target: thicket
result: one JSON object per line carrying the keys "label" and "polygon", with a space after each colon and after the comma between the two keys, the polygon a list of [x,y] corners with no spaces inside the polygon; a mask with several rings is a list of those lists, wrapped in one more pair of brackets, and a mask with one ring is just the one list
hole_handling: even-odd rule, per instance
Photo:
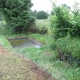
{"label": "thicket", "polygon": [[52,17],[51,18],[51,23],[52,33],[54,37],[54,41],[55,40],[53,45],[52,48],[57,51],[58,55],[58,57],[60,60],[64,60],[69,62],[70,64],[74,64],[78,66],[80,65],[80,11],[79,4],[76,2],[73,8],[74,9],[73,11],[69,8],[71,7],[69,7],[64,4],[60,6],[55,6],[57,5],[53,4],[53,9],[54,13]]}
{"label": "thicket", "polygon": [[0,13],[1,11],[4,16],[4,18],[7,23],[7,25],[8,25],[6,29],[8,28],[9,30],[11,28],[12,31],[10,32],[21,33],[26,33],[29,27],[31,27],[34,23],[35,20],[34,19],[31,15],[31,9],[32,5],[31,0],[0,0]]}

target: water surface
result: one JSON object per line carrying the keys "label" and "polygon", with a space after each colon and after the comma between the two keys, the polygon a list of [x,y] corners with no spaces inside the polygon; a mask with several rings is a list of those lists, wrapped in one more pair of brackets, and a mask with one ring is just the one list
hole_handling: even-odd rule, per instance
{"label": "water surface", "polygon": [[32,41],[27,38],[17,38],[13,39],[8,39],[13,48],[18,48],[31,47],[40,48],[40,45],[39,45]]}

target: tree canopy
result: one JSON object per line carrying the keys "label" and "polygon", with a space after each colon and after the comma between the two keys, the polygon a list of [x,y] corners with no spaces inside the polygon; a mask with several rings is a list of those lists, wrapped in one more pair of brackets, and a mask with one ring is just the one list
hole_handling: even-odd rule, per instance
{"label": "tree canopy", "polygon": [[37,19],[47,19],[48,17],[48,13],[47,13],[44,11],[39,11],[37,12],[36,10],[32,12],[32,16],[33,16]]}
{"label": "tree canopy", "polygon": [[0,0],[0,4],[1,2],[0,6],[0,10],[4,16],[4,18],[8,25],[9,26],[13,28],[14,32],[21,32],[19,33],[24,32],[25,32],[29,26],[30,27],[34,22],[34,19],[31,15],[31,9],[32,5],[31,0]]}

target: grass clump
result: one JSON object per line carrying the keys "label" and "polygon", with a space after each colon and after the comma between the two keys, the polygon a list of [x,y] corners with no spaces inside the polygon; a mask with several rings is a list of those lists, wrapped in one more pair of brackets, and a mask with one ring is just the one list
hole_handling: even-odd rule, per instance
{"label": "grass clump", "polygon": [[43,44],[47,44],[51,38],[50,39],[50,35],[49,37],[48,34],[43,35],[39,34],[30,34],[29,36],[33,38],[34,39],[35,39]]}
{"label": "grass clump", "polygon": [[12,47],[8,40],[3,36],[0,35],[0,44],[1,44],[5,47],[12,50]]}

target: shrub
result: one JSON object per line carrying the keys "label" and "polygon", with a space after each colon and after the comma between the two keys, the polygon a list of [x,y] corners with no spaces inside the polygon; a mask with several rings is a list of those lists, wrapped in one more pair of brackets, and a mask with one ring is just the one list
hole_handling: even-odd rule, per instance
{"label": "shrub", "polygon": [[70,17],[71,15],[69,11],[71,10],[67,8],[67,7],[63,5],[58,7],[56,5],[54,8],[54,14],[52,19],[51,17],[51,27],[54,28],[55,31],[53,31],[54,35],[55,33],[54,38],[57,38],[55,39],[67,36],[68,30],[72,25],[70,21],[71,21]]}
{"label": "shrub", "polygon": [[[54,14],[51,19],[51,25],[53,34],[55,41],[53,48],[53,49],[57,51],[58,55],[58,57],[60,60],[64,60],[69,62],[71,64],[75,64],[79,66],[80,66],[80,9],[77,4],[76,6],[75,6],[73,11],[69,10],[71,9],[67,7],[68,6],[62,5],[57,7],[56,5],[53,9],[54,9]],[[77,6],[77,10],[76,8]]]}
{"label": "shrub", "polygon": [[56,44],[56,49],[58,53],[59,57],[57,57],[61,60],[64,60],[69,62],[71,65],[77,63],[77,65],[80,65],[80,38],[78,39],[74,38],[76,39],[72,38],[70,38],[64,37],[66,38],[61,38],[56,41],[55,46]]}

